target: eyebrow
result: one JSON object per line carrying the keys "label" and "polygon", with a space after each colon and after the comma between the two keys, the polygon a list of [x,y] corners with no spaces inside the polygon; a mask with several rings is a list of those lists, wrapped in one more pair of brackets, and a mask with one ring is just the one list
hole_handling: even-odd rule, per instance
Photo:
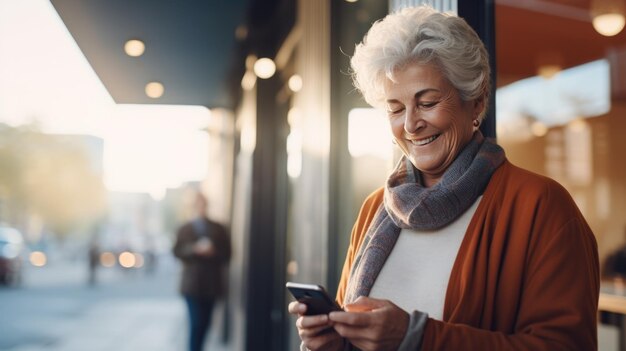
{"label": "eyebrow", "polygon": [[[427,89],[423,89],[415,93],[413,97],[414,99],[418,99],[423,95],[427,93],[432,91],[437,92],[442,92],[438,89],[434,88],[425,88]],[[396,99],[389,99],[385,101],[388,103],[398,103],[401,102]]]}

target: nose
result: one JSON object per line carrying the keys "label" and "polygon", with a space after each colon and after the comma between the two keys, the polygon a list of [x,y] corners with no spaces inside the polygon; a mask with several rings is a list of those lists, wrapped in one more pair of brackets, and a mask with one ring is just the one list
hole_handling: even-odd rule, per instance
{"label": "nose", "polygon": [[407,110],[404,122],[404,128],[406,133],[411,134],[416,132],[426,126],[426,122],[422,119],[418,111],[414,108],[415,109],[407,109]]}

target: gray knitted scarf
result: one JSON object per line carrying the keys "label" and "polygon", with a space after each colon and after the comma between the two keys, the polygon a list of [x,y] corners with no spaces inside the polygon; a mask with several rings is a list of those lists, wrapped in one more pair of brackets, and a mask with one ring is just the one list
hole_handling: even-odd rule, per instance
{"label": "gray knitted scarf", "polygon": [[368,296],[379,273],[392,250],[402,229],[414,229],[423,231],[436,230],[451,223],[470,207],[483,192],[495,170],[501,165],[505,158],[504,150],[493,141],[484,138],[478,130],[471,140],[447,169],[439,183],[431,187],[423,187],[419,172],[404,156],[400,161],[388,179],[384,191],[384,201],[378,209],[368,229],[351,268],[345,299],[345,303],[350,303],[360,296]]}

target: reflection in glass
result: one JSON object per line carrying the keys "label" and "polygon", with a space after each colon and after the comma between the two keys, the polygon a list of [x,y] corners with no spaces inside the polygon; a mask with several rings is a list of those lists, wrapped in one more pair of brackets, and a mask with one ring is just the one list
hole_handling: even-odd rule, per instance
{"label": "reflection in glass", "polygon": [[[607,60],[599,60],[561,71],[559,74],[548,80],[538,76],[517,81],[509,85],[499,88],[496,93],[498,123],[499,127],[498,136],[504,137],[508,134],[518,134],[522,125],[529,129],[533,121],[539,121],[548,127],[565,124],[579,117],[591,117],[607,113],[611,109],[610,90],[610,68]],[[529,131],[528,136],[533,135]]]}

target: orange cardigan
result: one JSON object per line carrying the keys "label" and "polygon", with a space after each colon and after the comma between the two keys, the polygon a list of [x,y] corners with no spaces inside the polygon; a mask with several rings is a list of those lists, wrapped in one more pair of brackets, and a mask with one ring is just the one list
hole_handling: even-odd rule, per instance
{"label": "orange cardigan", "polygon": [[[595,237],[567,191],[555,181],[519,168],[505,161],[495,172],[469,225],[453,266],[444,303],[443,322],[429,318],[426,324],[421,350],[531,350],[535,351],[578,350],[597,350],[597,308],[599,293],[599,264]],[[354,226],[337,294],[337,300],[342,306],[351,265],[377,209],[383,200],[382,187],[369,196],[364,203]]]}

